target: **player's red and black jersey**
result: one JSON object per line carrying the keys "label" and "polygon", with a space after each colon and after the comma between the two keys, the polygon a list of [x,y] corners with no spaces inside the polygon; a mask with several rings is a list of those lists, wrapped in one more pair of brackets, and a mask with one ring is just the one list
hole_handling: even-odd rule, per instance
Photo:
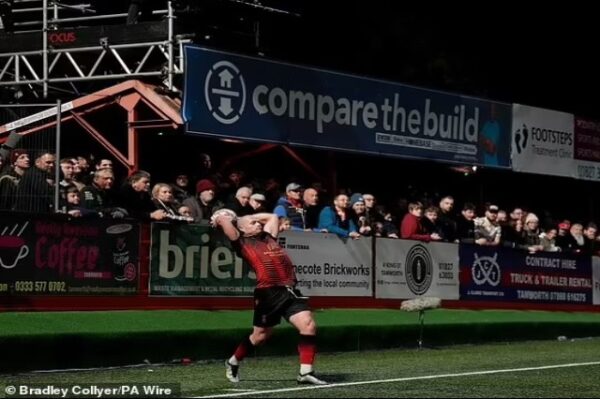
{"label": "player's red and black jersey", "polygon": [[264,288],[278,286],[294,286],[296,282],[292,261],[278,243],[270,234],[264,232],[256,236],[250,237],[241,237],[235,241],[234,245],[239,255],[250,264],[255,271],[257,276],[257,288]]}

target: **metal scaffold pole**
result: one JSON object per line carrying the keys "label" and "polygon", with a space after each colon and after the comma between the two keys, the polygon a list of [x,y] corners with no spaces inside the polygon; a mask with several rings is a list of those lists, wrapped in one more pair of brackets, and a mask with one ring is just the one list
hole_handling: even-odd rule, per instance
{"label": "metal scaffold pole", "polygon": [[61,211],[60,206],[60,175],[61,141],[61,132],[62,110],[61,111],[62,104],[60,98],[56,103],[56,111],[57,109],[56,118],[56,139],[55,146],[56,144],[55,155],[56,159],[55,164],[55,181],[54,204],[54,211],[57,212]]}
{"label": "metal scaffold pole", "polygon": [[173,56],[174,58],[174,14],[172,5],[172,1],[168,1],[168,86],[169,92],[173,90],[174,63]]}
{"label": "metal scaffold pole", "polygon": [[48,18],[47,14],[48,8],[48,0],[43,0],[43,32],[42,36],[43,44],[43,55],[42,53],[43,61],[43,98],[47,98],[48,94]]}

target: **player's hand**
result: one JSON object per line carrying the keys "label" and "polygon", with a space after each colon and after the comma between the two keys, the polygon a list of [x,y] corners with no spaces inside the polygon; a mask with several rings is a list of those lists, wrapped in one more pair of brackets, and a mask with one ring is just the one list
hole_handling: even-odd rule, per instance
{"label": "player's hand", "polygon": [[224,208],[217,211],[211,216],[210,221],[210,225],[213,227],[221,226],[224,221],[227,221],[231,223],[236,220],[236,214],[232,211]]}

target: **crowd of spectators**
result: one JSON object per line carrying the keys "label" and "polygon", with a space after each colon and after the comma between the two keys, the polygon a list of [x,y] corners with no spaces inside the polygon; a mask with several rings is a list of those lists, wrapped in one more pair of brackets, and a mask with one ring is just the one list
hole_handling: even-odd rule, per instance
{"label": "crowd of spectators", "polygon": [[[0,209],[39,213],[63,213],[73,217],[134,218],[143,221],[176,221],[182,223],[207,223],[214,212],[222,208],[232,209],[239,216],[266,211],[275,213],[281,220],[281,228],[298,231],[329,232],[345,238],[359,239],[364,236],[411,239],[428,242],[436,241],[516,248],[532,253],[540,251],[600,254],[600,240],[596,224],[568,221],[542,220],[534,213],[518,207],[506,211],[493,203],[486,203],[479,214],[476,204],[465,202],[457,212],[454,199],[450,194],[439,198],[415,198],[398,200],[397,204],[405,204],[395,212],[377,202],[376,195],[371,192],[352,192],[347,189],[331,195],[317,183],[306,185],[294,181],[281,183],[272,178],[264,181],[249,180],[242,170],[232,170],[224,176],[214,171],[209,154],[201,154],[199,169],[195,175],[181,174],[175,176],[172,182],[153,182],[150,173],[143,171],[136,171],[120,184],[115,184],[112,159],[99,159],[92,163],[83,156],[62,158],[58,164],[60,180],[55,182],[56,159],[53,153],[44,150],[34,154],[24,149],[15,149],[0,166]],[[58,209],[55,209],[54,193],[57,186],[59,191]]]}

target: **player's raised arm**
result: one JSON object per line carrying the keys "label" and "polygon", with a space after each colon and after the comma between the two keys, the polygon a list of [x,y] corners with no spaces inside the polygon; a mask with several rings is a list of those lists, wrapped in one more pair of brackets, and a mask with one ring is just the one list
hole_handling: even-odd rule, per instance
{"label": "player's raised arm", "polygon": [[251,215],[263,225],[263,230],[275,238],[278,236],[279,230],[279,219],[277,215],[273,213],[259,213],[257,214]]}
{"label": "player's raised arm", "polygon": [[228,211],[223,209],[216,212],[211,218],[211,224],[216,227],[221,227],[225,235],[232,241],[236,241],[240,236],[240,232],[234,224],[236,219],[234,211],[225,212]]}

